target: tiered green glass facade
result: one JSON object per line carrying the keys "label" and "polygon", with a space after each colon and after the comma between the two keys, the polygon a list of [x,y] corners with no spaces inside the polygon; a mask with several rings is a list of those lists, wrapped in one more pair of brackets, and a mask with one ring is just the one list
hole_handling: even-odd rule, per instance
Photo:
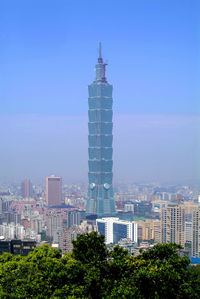
{"label": "tiered green glass facade", "polygon": [[89,167],[89,174],[88,172],[89,182],[86,212],[87,215],[96,215],[97,217],[114,216],[115,214],[115,207],[113,193],[112,180],[113,176],[112,169],[113,165],[112,156],[113,151],[112,146],[113,137],[112,132],[113,125],[112,120],[112,113],[113,115],[112,106],[113,102],[112,95],[112,85],[108,84],[105,77],[105,65],[101,56],[101,49],[100,47],[98,62],[96,66],[96,80],[88,87],[89,95],[88,103],[89,105],[89,121],[88,125],[89,133],[89,159],[88,163]]}

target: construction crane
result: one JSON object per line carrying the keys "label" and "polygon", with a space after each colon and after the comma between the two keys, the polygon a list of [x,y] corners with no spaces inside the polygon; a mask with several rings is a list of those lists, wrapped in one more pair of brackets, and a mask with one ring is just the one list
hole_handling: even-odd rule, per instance
{"label": "construction crane", "polygon": [[179,193],[177,196],[178,205],[182,204],[181,203],[181,199],[183,202],[184,200]]}

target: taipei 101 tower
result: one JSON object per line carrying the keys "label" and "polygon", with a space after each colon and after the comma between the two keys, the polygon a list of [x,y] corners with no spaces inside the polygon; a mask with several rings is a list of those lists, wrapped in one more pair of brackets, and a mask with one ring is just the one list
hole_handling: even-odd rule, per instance
{"label": "taipei 101 tower", "polygon": [[89,171],[88,175],[89,181],[87,201],[86,214],[89,217],[98,217],[115,216],[115,207],[112,182],[113,175],[112,170],[113,165],[112,156],[113,151],[112,146],[113,137],[112,132],[113,125],[112,120],[112,105],[113,101],[112,96],[112,85],[108,84],[105,75],[105,68],[107,64],[103,62],[101,51],[101,42],[99,45],[99,55],[98,62],[96,65],[96,78],[92,84],[88,86],[89,98],[88,97],[89,111],[88,110],[89,121],[88,125],[89,133],[88,140],[89,138],[89,162],[88,160]]}

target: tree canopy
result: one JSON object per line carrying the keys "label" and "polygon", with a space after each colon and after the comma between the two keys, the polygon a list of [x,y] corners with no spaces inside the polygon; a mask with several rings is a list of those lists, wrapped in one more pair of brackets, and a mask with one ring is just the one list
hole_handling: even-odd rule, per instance
{"label": "tree canopy", "polygon": [[58,249],[50,248],[47,244],[37,248],[26,257],[17,256],[6,253],[0,256],[0,298],[89,298],[200,298],[200,272],[199,267],[190,266],[190,263],[188,259],[179,255],[180,246],[175,244],[159,244],[137,256],[129,256],[127,251],[118,246],[114,247],[113,251],[108,251],[104,243],[104,237],[94,232],[79,236],[77,240],[73,242],[74,249],[72,253],[67,253],[62,256],[61,252]]}

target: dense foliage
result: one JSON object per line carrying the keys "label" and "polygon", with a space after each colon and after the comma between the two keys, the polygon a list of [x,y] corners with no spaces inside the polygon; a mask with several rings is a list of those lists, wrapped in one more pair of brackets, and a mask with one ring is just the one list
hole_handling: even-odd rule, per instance
{"label": "dense foliage", "polygon": [[109,252],[104,244],[104,238],[94,232],[90,234],[81,235],[78,240],[73,242],[74,248],[73,253],[68,253],[62,256],[59,250],[52,248],[46,245],[37,248],[26,257],[16,256],[6,253],[0,256],[0,298],[106,298],[200,298],[200,272],[198,267],[193,267],[189,266],[189,260],[185,257],[180,257],[178,253],[180,247],[175,244],[160,244],[136,257],[127,255],[127,252],[117,245],[112,252]]}

